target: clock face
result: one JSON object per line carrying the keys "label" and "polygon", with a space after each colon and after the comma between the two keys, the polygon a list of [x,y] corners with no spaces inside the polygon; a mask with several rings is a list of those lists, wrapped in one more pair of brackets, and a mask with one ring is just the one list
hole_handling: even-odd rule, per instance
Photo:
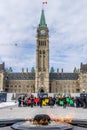
{"label": "clock face", "polygon": [[41,30],[40,33],[44,35],[45,34],[45,30]]}

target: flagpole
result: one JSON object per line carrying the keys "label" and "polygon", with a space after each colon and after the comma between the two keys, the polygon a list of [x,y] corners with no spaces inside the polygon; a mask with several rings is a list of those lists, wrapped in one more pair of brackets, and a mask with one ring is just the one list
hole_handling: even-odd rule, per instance
{"label": "flagpole", "polygon": [[44,5],[42,1],[42,10],[44,10]]}

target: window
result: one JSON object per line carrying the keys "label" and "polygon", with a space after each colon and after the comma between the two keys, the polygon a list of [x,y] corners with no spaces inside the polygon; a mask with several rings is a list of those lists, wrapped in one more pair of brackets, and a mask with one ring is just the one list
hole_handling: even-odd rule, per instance
{"label": "window", "polygon": [[45,42],[45,47],[46,45],[46,40]]}
{"label": "window", "polygon": [[5,88],[5,91],[8,92],[8,90],[9,89]]}
{"label": "window", "polygon": [[9,85],[7,85],[6,88],[9,88]]}
{"label": "window", "polygon": [[43,71],[46,71],[46,68],[44,66]]}
{"label": "window", "polygon": [[39,47],[40,45],[40,40],[39,42]]}
{"label": "window", "polygon": [[39,67],[39,71],[41,71],[41,67]]}
{"label": "window", "polygon": [[41,49],[39,53],[41,54]]}
{"label": "window", "polygon": [[45,50],[43,50],[43,54],[45,54]]}
{"label": "window", "polygon": [[79,94],[80,90],[81,89],[76,89],[76,93],[77,91]]}

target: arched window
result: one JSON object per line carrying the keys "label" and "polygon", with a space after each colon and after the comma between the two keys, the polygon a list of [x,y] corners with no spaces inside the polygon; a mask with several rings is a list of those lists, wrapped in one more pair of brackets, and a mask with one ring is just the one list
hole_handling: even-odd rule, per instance
{"label": "arched window", "polygon": [[39,47],[40,45],[40,40],[39,42]]}
{"label": "arched window", "polygon": [[19,85],[19,88],[21,88],[21,85]]}
{"label": "arched window", "polygon": [[9,85],[6,85],[6,88],[9,88]]}
{"label": "arched window", "polygon": [[46,45],[46,40],[45,42],[45,47]]}
{"label": "arched window", "polygon": [[42,46],[42,41],[40,41],[40,46]]}
{"label": "arched window", "polygon": [[9,86],[12,88],[13,86],[14,85]]}
{"label": "arched window", "polygon": [[41,50],[39,52],[41,55]]}
{"label": "arched window", "polygon": [[45,54],[45,50],[43,50],[43,54]]}

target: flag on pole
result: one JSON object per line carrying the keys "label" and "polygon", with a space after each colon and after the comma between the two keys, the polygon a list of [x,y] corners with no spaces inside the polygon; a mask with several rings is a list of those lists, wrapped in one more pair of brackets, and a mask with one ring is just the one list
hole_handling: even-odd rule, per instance
{"label": "flag on pole", "polygon": [[47,2],[42,2],[42,4],[47,4]]}

